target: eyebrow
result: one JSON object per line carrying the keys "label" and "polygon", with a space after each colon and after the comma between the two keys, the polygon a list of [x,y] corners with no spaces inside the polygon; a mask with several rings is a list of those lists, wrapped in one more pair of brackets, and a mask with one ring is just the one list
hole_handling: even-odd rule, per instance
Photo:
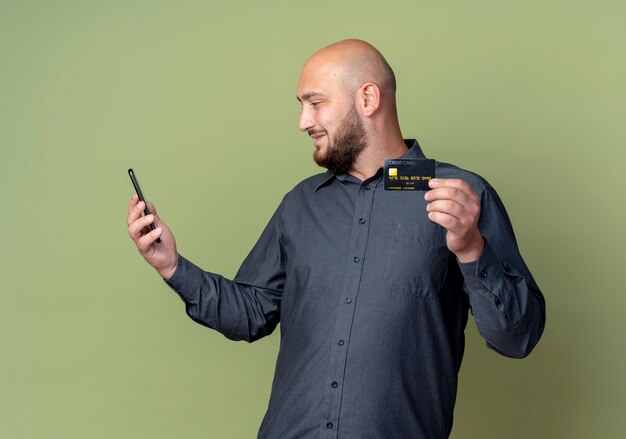
{"label": "eyebrow", "polygon": [[324,96],[324,94],[320,92],[312,91],[314,92],[309,92],[304,94],[300,97],[296,97],[296,99],[300,102],[308,100],[314,96]]}

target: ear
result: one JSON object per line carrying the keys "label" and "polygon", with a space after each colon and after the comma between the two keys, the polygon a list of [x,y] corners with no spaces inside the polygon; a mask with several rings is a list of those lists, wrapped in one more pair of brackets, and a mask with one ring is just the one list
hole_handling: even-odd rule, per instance
{"label": "ear", "polygon": [[366,82],[359,88],[358,93],[359,101],[362,107],[363,115],[368,117],[377,111],[380,106],[380,99],[381,95],[379,87],[375,83],[371,82]]}

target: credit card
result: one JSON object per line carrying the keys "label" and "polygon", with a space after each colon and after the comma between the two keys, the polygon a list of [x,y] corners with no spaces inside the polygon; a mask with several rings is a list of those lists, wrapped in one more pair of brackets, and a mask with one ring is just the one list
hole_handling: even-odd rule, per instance
{"label": "credit card", "polygon": [[435,177],[435,159],[384,159],[384,190],[417,191],[422,191],[429,190],[428,182]]}

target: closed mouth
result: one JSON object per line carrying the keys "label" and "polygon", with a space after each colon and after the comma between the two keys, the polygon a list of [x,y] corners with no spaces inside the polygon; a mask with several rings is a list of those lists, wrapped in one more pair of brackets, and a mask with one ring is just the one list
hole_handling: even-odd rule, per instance
{"label": "closed mouth", "polygon": [[326,133],[324,132],[312,132],[314,133],[309,133],[309,135],[314,141],[314,145],[319,148],[321,140],[326,136]]}

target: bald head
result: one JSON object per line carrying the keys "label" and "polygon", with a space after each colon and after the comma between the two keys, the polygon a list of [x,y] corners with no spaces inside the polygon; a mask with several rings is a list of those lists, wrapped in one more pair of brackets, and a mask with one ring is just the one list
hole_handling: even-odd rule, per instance
{"label": "bald head", "polygon": [[351,93],[366,82],[371,82],[377,85],[388,101],[395,101],[396,81],[393,71],[381,53],[369,43],[356,39],[349,39],[340,41],[320,49],[307,60],[303,69],[312,68],[320,72],[324,72],[335,79],[341,80],[347,88],[347,92]]}

